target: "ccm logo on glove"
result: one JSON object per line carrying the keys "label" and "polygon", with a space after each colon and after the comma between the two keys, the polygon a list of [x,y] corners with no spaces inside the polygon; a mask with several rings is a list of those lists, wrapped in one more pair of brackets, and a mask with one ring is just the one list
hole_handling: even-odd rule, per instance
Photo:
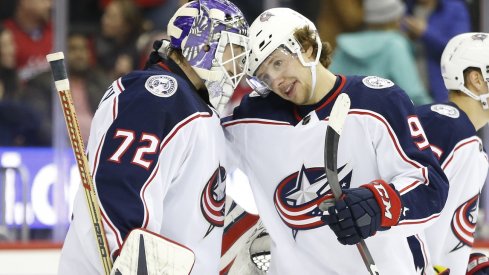
{"label": "ccm logo on glove", "polygon": [[402,207],[401,201],[397,191],[383,180],[375,180],[368,184],[361,186],[369,189],[369,190],[373,192],[374,196],[382,211],[381,224],[382,227],[388,227],[393,226],[397,224],[400,218]]}

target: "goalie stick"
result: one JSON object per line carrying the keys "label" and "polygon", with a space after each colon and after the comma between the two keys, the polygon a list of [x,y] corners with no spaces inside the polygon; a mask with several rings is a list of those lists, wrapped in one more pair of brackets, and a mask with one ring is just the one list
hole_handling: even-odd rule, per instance
{"label": "goalie stick", "polygon": [[[350,99],[348,95],[342,92],[337,98],[330,115],[325,137],[325,147],[324,152],[325,170],[328,183],[336,201],[340,200],[343,193],[338,179],[337,162],[338,147],[340,135],[347,115],[350,108]],[[379,275],[376,265],[363,239],[356,245],[370,274],[375,275]],[[320,209],[324,211],[328,209]]]}
{"label": "goalie stick", "polygon": [[68,77],[64,63],[64,54],[61,52],[47,54],[46,58],[50,65],[58,94],[60,99],[64,117],[67,127],[70,140],[76,160],[88,207],[96,239],[98,249],[103,269],[106,275],[110,274],[112,267],[112,263],[103,225],[100,208],[93,181],[91,176],[82,138],[81,135],[78,121],[73,104]]}

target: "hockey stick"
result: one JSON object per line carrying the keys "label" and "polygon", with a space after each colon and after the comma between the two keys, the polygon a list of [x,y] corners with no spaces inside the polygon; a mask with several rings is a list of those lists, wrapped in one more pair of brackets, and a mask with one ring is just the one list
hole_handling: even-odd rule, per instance
{"label": "hockey stick", "polygon": [[62,109],[70,139],[76,160],[83,187],[85,191],[85,195],[88,206],[100,256],[104,272],[106,275],[110,274],[112,266],[109,250],[102,221],[100,208],[98,202],[98,200],[91,175],[80,131],[77,117],[74,108],[66,70],[64,63],[64,56],[62,51],[46,55],[47,60],[50,64],[57,91],[60,98]]}
{"label": "hockey stick", "polygon": [[[330,115],[325,138],[325,147],[324,154],[325,168],[327,180],[334,196],[335,200],[336,201],[340,200],[343,193],[338,179],[337,162],[338,148],[339,140],[344,123],[350,107],[350,99],[348,95],[342,92],[337,98]],[[379,275],[376,265],[363,239],[356,245],[369,272],[373,275]]]}

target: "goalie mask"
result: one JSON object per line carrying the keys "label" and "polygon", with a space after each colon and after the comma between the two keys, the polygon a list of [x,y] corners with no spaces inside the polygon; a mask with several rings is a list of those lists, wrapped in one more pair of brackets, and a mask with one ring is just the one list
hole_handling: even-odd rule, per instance
{"label": "goalie mask", "polygon": [[[219,112],[223,110],[246,71],[247,67],[247,37],[248,25],[241,11],[233,4],[226,0],[202,0],[198,1],[192,1],[179,8],[168,24],[168,34],[170,38],[170,48],[181,49],[184,57],[203,80],[208,90],[210,102]],[[228,45],[231,54],[231,58],[226,58],[224,53]]]}
{"label": "goalie mask", "polygon": [[446,88],[449,90],[459,90],[475,100],[480,101],[484,109],[489,109],[488,101],[489,93],[477,95],[472,92],[465,86],[464,71],[468,68],[479,68],[486,83],[489,82],[489,33],[465,33],[456,36],[449,41],[441,57],[441,64],[442,74]]}
{"label": "goalie mask", "polygon": [[[270,55],[280,48],[286,49],[294,56],[298,57],[302,65],[310,68],[312,77],[311,90],[309,98],[312,98],[316,83],[316,66],[319,62],[322,46],[321,40],[314,24],[308,19],[294,10],[287,8],[273,8],[264,12],[254,21],[250,27],[249,32],[250,45],[249,62],[247,73],[249,77],[248,84],[257,92],[263,96],[267,95],[271,91],[270,86],[262,79],[255,77],[258,69]],[[318,50],[313,61],[306,62],[301,54],[303,50],[301,45],[295,38],[294,33],[299,29],[308,26],[310,30],[314,32]]]}

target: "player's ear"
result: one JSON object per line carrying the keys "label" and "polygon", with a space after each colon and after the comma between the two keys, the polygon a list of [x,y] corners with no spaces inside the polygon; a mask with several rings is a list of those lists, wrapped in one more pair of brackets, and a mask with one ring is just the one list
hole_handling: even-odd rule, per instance
{"label": "player's ear", "polygon": [[302,54],[305,59],[310,60],[314,59],[313,55],[314,49],[312,46],[309,46],[307,49],[302,51]]}
{"label": "player's ear", "polygon": [[467,78],[471,84],[472,85],[479,91],[485,90],[484,89],[484,85],[485,87],[486,83],[481,73],[477,70],[472,70],[468,73],[468,77]]}

